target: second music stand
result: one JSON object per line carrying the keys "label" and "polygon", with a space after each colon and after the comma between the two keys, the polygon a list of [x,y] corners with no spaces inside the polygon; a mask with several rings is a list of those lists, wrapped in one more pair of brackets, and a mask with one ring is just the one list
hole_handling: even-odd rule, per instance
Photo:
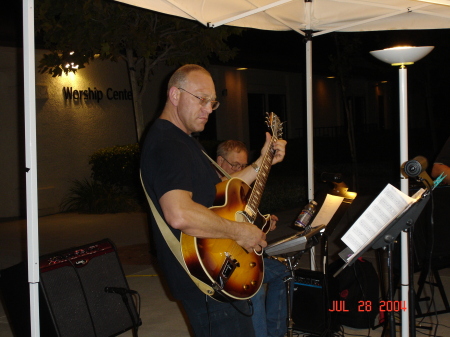
{"label": "second music stand", "polygon": [[[371,248],[376,249],[382,248],[387,250],[388,254],[387,258],[388,276],[389,287],[388,296],[388,302],[393,303],[393,290],[395,285],[393,283],[393,249],[394,241],[403,230],[408,230],[408,237],[410,238],[411,234],[410,230],[423,210],[430,198],[431,192],[428,188],[418,200],[414,203],[405,211],[400,214],[392,221],[379,233],[365,244],[363,248],[356,253],[349,248],[344,249],[339,255],[345,263],[333,276],[337,276],[343,269],[352,264],[368,250]],[[395,336],[395,323],[394,316],[392,311],[388,311],[390,330],[390,336]],[[413,297],[409,302],[410,308],[405,308],[414,315],[415,311]],[[412,255],[409,251],[408,262],[411,269],[412,263]],[[413,291],[410,286],[410,297],[414,296]],[[411,279],[413,277],[411,272],[410,277]]]}

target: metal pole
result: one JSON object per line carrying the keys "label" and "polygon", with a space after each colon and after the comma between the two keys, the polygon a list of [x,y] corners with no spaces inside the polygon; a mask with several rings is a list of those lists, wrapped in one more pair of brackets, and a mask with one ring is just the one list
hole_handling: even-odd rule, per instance
{"label": "metal pole", "polygon": [[[388,248],[388,256],[387,261],[388,269],[389,289],[388,300],[392,302],[393,304],[394,291],[395,283],[394,285],[393,278],[393,243],[389,243]],[[390,311],[392,312],[388,312],[388,319],[390,331],[390,337],[392,337],[396,336],[396,333],[394,312]]]}
{"label": "metal pole", "polygon": [[[406,231],[402,231],[401,236],[401,299],[407,309],[401,312],[402,333],[402,337],[409,337],[409,268],[408,264],[409,258],[408,259],[409,249],[408,234]],[[399,69],[399,86],[400,108],[400,166],[408,160],[408,117],[407,94],[407,69],[403,64]],[[401,191],[409,196],[409,190],[408,179],[400,175]]]}
{"label": "metal pole", "polygon": [[25,144],[26,166],[26,185],[27,207],[27,236],[28,270],[28,277],[30,297],[30,313],[31,337],[40,337],[39,312],[39,257],[38,234],[38,204],[37,187],[36,132],[36,112],[35,89],[35,57],[34,34],[34,0],[23,0],[23,46],[24,68],[24,98],[25,120]]}
{"label": "metal pole", "polygon": [[[307,100],[306,104],[307,114],[306,118],[307,142],[307,163],[308,185],[308,200],[310,201],[314,199],[314,173],[313,140],[313,98],[312,89],[313,85],[312,68],[312,35],[307,37],[306,46],[306,94]],[[311,7],[312,3],[309,1],[305,1],[305,5],[306,7],[305,12],[307,16],[307,23],[306,28],[308,32],[311,24]],[[310,251],[310,256],[311,270],[315,270],[315,250],[313,246]]]}
{"label": "metal pole", "polygon": [[292,295],[291,282],[295,282],[295,276],[294,267],[292,262],[294,258],[295,257],[287,257],[286,259],[290,273],[290,275],[284,278],[284,280],[286,287],[287,293],[286,291],[288,311],[287,324],[287,337],[293,337],[293,333],[294,323],[292,316]]}
{"label": "metal pole", "polygon": [[313,85],[312,66],[312,42],[309,38],[306,43],[306,84],[307,100],[306,104],[307,122],[306,128],[307,132],[307,143],[308,149],[307,153],[308,181],[308,197],[309,201],[314,200],[314,168],[313,145],[313,98],[312,89]]}

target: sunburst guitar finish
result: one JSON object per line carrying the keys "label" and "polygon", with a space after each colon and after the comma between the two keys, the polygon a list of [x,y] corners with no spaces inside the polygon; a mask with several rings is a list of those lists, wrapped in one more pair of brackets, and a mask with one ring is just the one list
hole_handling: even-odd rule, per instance
{"label": "sunburst guitar finish", "polygon": [[[260,289],[264,275],[264,265],[262,255],[253,251],[249,252],[244,249],[233,240],[229,239],[217,239],[197,238],[182,233],[181,238],[182,253],[189,271],[200,280],[218,290],[212,297],[222,302],[225,297],[242,300],[250,298]],[[233,178],[215,185],[217,190],[215,204],[210,209],[223,218],[234,221],[249,221],[245,213],[245,208],[251,189],[245,182],[237,178]],[[267,232],[269,225],[268,216],[258,215],[254,224]]]}

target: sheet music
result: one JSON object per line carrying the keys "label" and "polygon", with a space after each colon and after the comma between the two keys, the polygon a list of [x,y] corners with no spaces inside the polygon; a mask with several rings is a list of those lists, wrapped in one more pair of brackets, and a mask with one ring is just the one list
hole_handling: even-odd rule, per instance
{"label": "sheet music", "polygon": [[322,224],[327,225],[330,221],[343,201],[344,197],[336,196],[327,194],[325,200],[318,213],[311,224],[311,227],[314,228]]}
{"label": "sheet music", "polygon": [[354,253],[358,252],[367,242],[371,240],[380,232],[398,215],[407,208],[407,206],[416,201],[416,199],[408,196],[390,184],[389,183],[345,234],[341,239]]}

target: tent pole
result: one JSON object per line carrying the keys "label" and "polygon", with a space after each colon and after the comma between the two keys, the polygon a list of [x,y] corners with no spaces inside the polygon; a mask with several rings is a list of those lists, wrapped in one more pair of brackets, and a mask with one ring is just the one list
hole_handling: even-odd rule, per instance
{"label": "tent pole", "polygon": [[306,119],[307,123],[306,127],[307,133],[307,154],[308,176],[308,198],[310,201],[314,199],[314,171],[313,142],[313,119],[312,86],[312,41],[308,40],[306,43],[306,75],[307,97],[307,114]]}
{"label": "tent pole", "polygon": [[[311,24],[311,18],[312,0],[305,0],[306,28],[305,33],[306,45],[306,115],[307,147],[307,164],[308,186],[308,200],[310,201],[314,199],[314,169],[313,146],[313,104],[312,87],[313,83],[312,76],[312,31],[310,30]],[[311,270],[316,270],[315,257],[315,250],[313,246],[310,251],[310,256]]]}
{"label": "tent pole", "polygon": [[31,337],[40,337],[39,312],[39,259],[38,236],[37,174],[36,145],[36,117],[35,84],[35,56],[34,33],[34,0],[23,0],[23,46],[24,68],[24,100],[25,138],[26,172],[27,227],[27,247],[28,269],[28,278],[30,298],[30,315]]}
{"label": "tent pole", "polygon": [[[307,98],[307,123],[306,127],[307,131],[307,161],[308,183],[308,200],[310,201],[314,199],[314,176],[313,135],[313,106],[312,87],[313,83],[312,78],[312,40],[308,39],[306,43],[306,76]],[[310,248],[310,260],[311,270],[316,270],[315,251],[315,247]]]}

